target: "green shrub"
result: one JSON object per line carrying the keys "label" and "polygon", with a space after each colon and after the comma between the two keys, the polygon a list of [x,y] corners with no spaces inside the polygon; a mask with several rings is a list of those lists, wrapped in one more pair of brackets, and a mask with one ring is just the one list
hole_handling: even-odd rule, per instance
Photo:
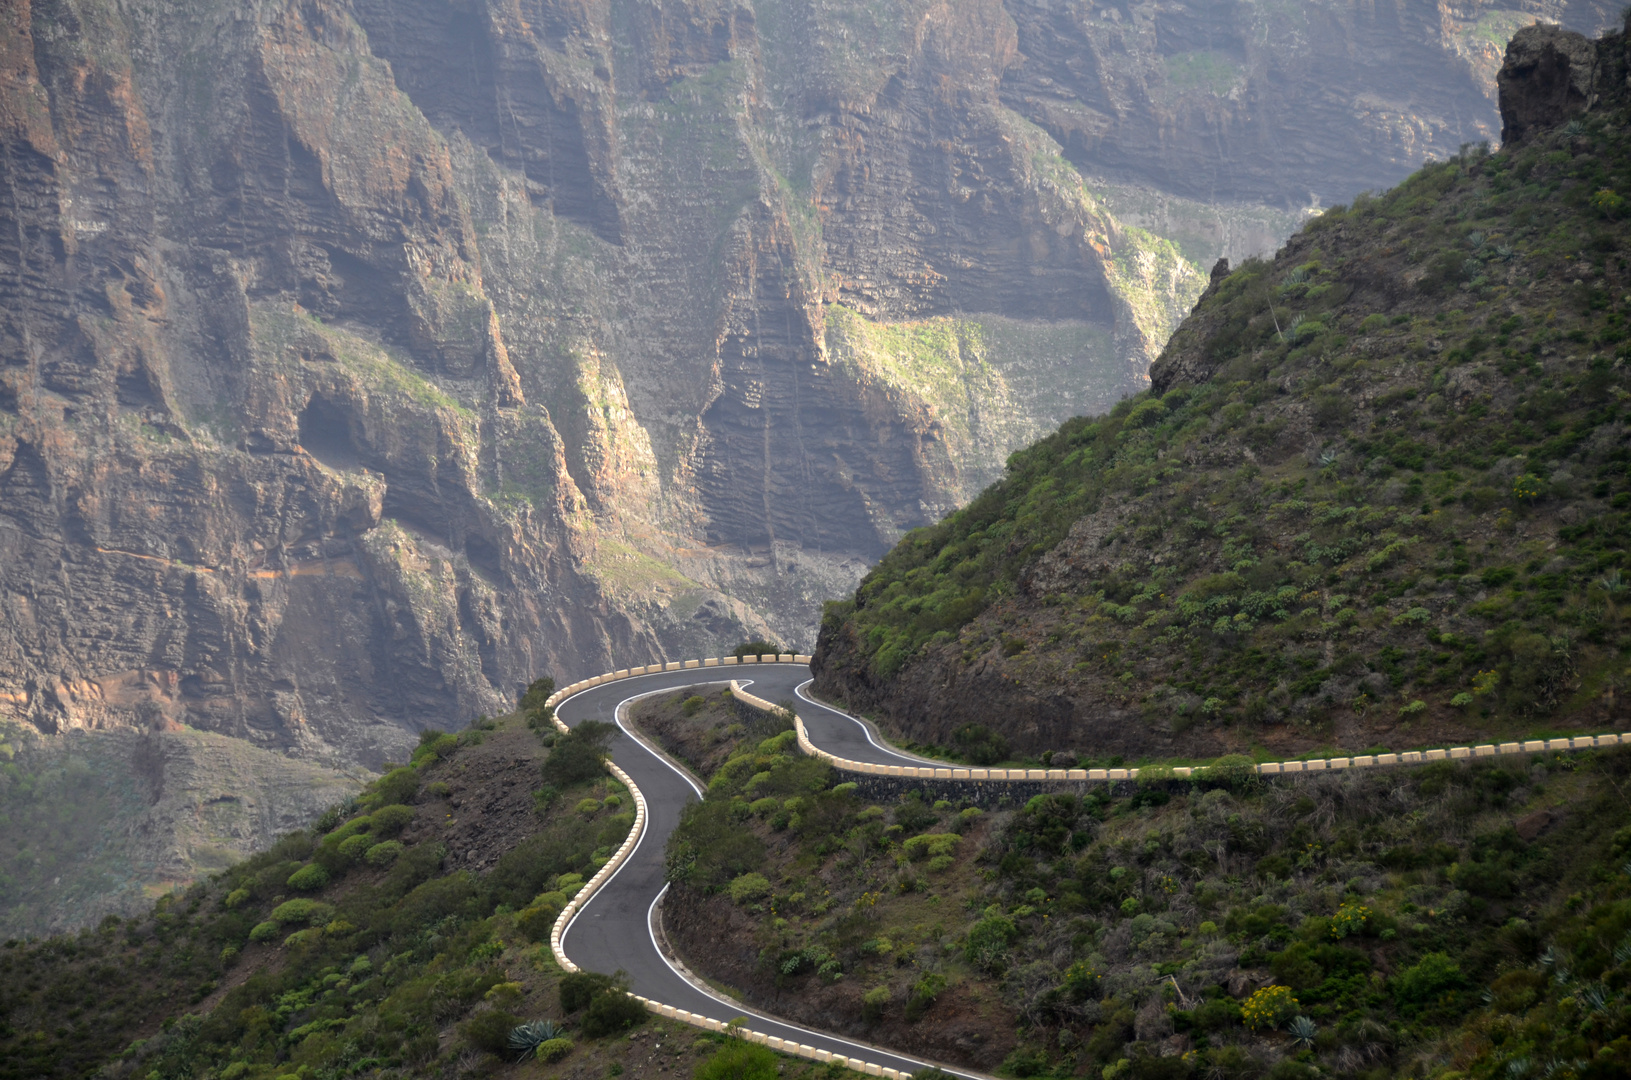
{"label": "green shrub", "polygon": [[767,1048],[740,1040],[730,1040],[711,1057],[698,1065],[694,1073],[694,1080],[777,1080],[779,1073],[777,1056]]}
{"label": "green shrub", "polygon": [[[412,932],[417,928],[430,925],[449,916],[467,918],[475,916],[481,893],[471,875],[463,870],[442,876],[430,878],[413,888],[389,912],[391,926],[398,932]],[[392,870],[392,876],[402,870],[402,864],[411,862],[420,849],[415,849]]]}
{"label": "green shrub", "polygon": [[928,833],[913,837],[904,842],[903,848],[909,858],[916,861],[953,855],[961,839],[959,835],[953,833],[939,834]]}
{"label": "green shrub", "polygon": [[739,645],[729,654],[738,658],[750,655],[764,655],[768,654],[781,655],[784,651],[780,645],[771,641],[756,639]]}
{"label": "green shrub", "polygon": [[405,852],[405,845],[398,841],[391,840],[376,844],[368,848],[364,856],[365,861],[371,866],[378,867],[385,867],[396,861]]}
{"label": "green shrub", "polygon": [[503,1055],[509,1048],[509,1038],[512,1031],[522,1024],[520,1018],[509,1012],[497,1009],[489,1009],[477,1013],[464,1023],[460,1029],[465,1041],[475,1048],[497,1055]]}
{"label": "green shrub", "polygon": [[250,930],[249,939],[254,942],[265,942],[274,939],[281,931],[281,927],[277,922],[268,920],[257,924]]}
{"label": "green shrub", "polygon": [[925,974],[913,985],[905,1010],[906,1018],[909,1022],[918,1021],[946,988],[948,980],[939,972],[930,972]]}
{"label": "green shrub", "polygon": [[558,1037],[543,1041],[536,1047],[535,1056],[540,1060],[546,1063],[553,1063],[564,1059],[574,1050],[574,1044],[569,1038]]}
{"label": "green shrub", "polygon": [[274,909],[268,917],[272,921],[281,924],[299,924],[327,922],[335,910],[329,905],[312,899],[298,898],[283,903]]}
{"label": "green shrub", "polygon": [[569,1015],[588,1007],[596,996],[618,988],[616,980],[610,976],[597,973],[580,971],[565,975],[561,980],[558,987],[559,999],[562,1011]]}
{"label": "green shrub", "polygon": [[771,894],[772,890],[770,883],[761,873],[754,872],[742,875],[733,880],[728,887],[728,893],[732,901],[739,905],[767,897]]}
{"label": "green shrub", "polygon": [[535,905],[524,909],[516,916],[517,929],[530,941],[541,942],[548,940],[555,922],[558,918],[562,907],[550,905]]}
{"label": "green shrub", "polygon": [[330,878],[329,873],[317,864],[307,864],[296,871],[287,878],[286,883],[288,887],[299,891],[308,892],[317,891],[328,885]]}
{"label": "green shrub", "polygon": [[290,934],[284,939],[283,946],[290,949],[301,949],[316,945],[323,938],[324,930],[318,927],[309,927]]}
{"label": "green shrub", "polygon": [[1217,759],[1209,766],[1197,769],[1192,775],[1193,780],[1204,786],[1222,788],[1238,791],[1251,787],[1257,782],[1258,776],[1255,764],[1250,758],[1239,754],[1230,754]]}
{"label": "green shrub", "polygon": [[1010,747],[1006,738],[982,725],[968,724],[958,729],[953,736],[954,744],[967,760],[977,766],[989,766],[1005,760],[1010,755]]}
{"label": "green shrub", "polygon": [[1445,952],[1428,953],[1416,964],[1400,973],[1393,981],[1393,991],[1396,1002],[1407,1015],[1413,1015],[1425,1008],[1452,1003],[1458,992],[1468,986],[1459,966]]}
{"label": "green shrub", "polygon": [[988,915],[975,923],[968,933],[964,951],[965,957],[970,964],[982,970],[995,971],[1000,967],[1008,948],[1018,935],[1018,928],[1011,918],[1000,915]]}
{"label": "green shrub", "polygon": [[414,818],[415,812],[411,807],[399,804],[384,806],[370,815],[371,832],[383,838],[394,836],[402,831]]}
{"label": "green shrub", "polygon": [[623,1032],[643,1022],[648,1016],[647,1008],[620,987],[599,993],[593,997],[585,1013],[581,1027],[583,1034],[590,1038],[599,1038]]}
{"label": "green shrub", "polygon": [[556,681],[552,678],[547,676],[538,678],[530,683],[518,700],[518,711],[529,712],[546,707],[547,699],[554,694],[556,687]]}
{"label": "green shrub", "polygon": [[337,847],[338,852],[345,860],[353,862],[363,857],[368,850],[377,842],[374,836],[362,833],[346,837]]}
{"label": "green shrub", "polygon": [[1127,416],[1123,427],[1133,429],[1152,426],[1167,418],[1169,410],[1161,399],[1149,399],[1135,406]]}
{"label": "green shrub", "polygon": [[420,741],[411,758],[414,767],[422,768],[431,763],[451,757],[456,751],[459,745],[459,739],[457,735],[446,734],[435,729],[426,729],[420,733]]}
{"label": "green shrub", "polygon": [[542,768],[542,776],[545,782],[562,790],[598,779],[604,774],[604,761],[608,755],[608,745],[618,730],[614,725],[597,721],[583,721],[570,731],[556,740]]}
{"label": "green shrub", "polygon": [[702,696],[694,695],[685,699],[682,704],[682,714],[687,717],[693,717],[703,708],[706,703]]}
{"label": "green shrub", "polygon": [[670,881],[686,881],[705,889],[720,889],[735,878],[761,868],[765,857],[765,845],[752,830],[743,828],[732,819],[730,804],[718,798],[689,803],[682,811],[679,825],[671,836],[666,857],[665,873]]}
{"label": "green shrub", "polygon": [[386,774],[374,783],[363,797],[364,804],[370,809],[391,805],[410,803],[419,790],[421,778],[417,771],[408,767],[400,767]]}
{"label": "green shrub", "polygon": [[244,888],[238,888],[231,891],[223,900],[223,906],[229,910],[235,909],[252,897],[250,891]]}
{"label": "green shrub", "polygon": [[577,813],[586,817],[590,817],[597,813],[602,808],[602,804],[599,800],[592,798],[586,798],[579,801],[575,807]]}

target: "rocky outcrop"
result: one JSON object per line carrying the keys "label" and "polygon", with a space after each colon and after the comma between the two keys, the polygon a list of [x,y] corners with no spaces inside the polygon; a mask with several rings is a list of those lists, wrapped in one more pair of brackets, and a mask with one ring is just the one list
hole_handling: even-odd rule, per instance
{"label": "rocky outcrop", "polygon": [[1519,143],[1538,131],[1553,128],[1596,107],[1606,106],[1623,99],[1626,92],[1627,55],[1623,36],[1613,35],[1596,41],[1553,25],[1539,24],[1522,30],[1513,38],[1498,76],[1503,143]]}

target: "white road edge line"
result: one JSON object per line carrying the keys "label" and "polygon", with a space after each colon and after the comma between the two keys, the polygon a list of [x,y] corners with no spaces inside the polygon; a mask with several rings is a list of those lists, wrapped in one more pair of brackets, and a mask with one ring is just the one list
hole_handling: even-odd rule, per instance
{"label": "white road edge line", "polygon": [[[578,907],[560,934],[560,946],[563,954],[566,950],[566,944],[569,933],[577,920],[590,905],[603,894],[605,890],[626,867],[632,862],[650,829],[651,808],[648,802],[646,817],[641,829],[641,833],[634,846],[615,871],[600,884],[595,894]],[[630,696],[618,704],[614,711],[614,719],[620,729],[628,733],[617,716],[628,703],[651,693],[662,693],[675,687],[667,687],[659,690]],[[692,780],[660,755],[654,753],[653,756],[671,769],[697,791],[699,798],[703,794]]]}
{"label": "white road edge line", "polygon": [[[624,714],[627,706],[636,700],[669,692],[673,687],[645,692],[628,697],[619,703],[614,711],[614,719],[618,727],[627,735],[682,778],[693,790],[700,799],[705,797],[705,792],[698,784],[693,776],[681,768],[662,751],[651,743],[644,734],[624,724]],[[694,683],[688,686],[702,685]]]}
{"label": "white road edge line", "polygon": [[814,706],[843,717],[860,727],[871,745],[882,752],[917,765],[928,765],[942,767],[950,767],[946,762],[909,755],[896,750],[878,741],[869,726],[858,718],[813,699],[803,691],[814,682],[813,678],[795,687],[795,694],[802,700]]}
{"label": "white road edge line", "polygon": [[689,986],[713,1000],[740,1014],[783,1027],[791,1031],[803,1032],[829,1040],[840,1045],[875,1054],[886,1054],[901,1061],[911,1063],[921,1068],[939,1068],[954,1075],[965,1077],[969,1080],[987,1080],[977,1074],[964,1073],[931,1064],[883,1047],[870,1046],[827,1033],[805,1028],[775,1016],[756,1011],[722,994],[679,969],[666,955],[656,937],[652,915],[670,886],[667,882],[647,910],[647,929],[654,948],[671,971]]}
{"label": "white road edge line", "polygon": [[[901,1061],[912,1062],[916,1060],[900,1053],[881,1047],[871,1047],[812,1029],[808,1029],[781,1019],[744,1009],[739,1003],[721,997],[710,988],[699,987],[673,966],[656,941],[651,926],[651,911],[666,893],[668,886],[666,882],[664,887],[648,908],[646,921],[648,934],[658,955],[674,974],[687,984],[711,999],[743,1013],[749,1013],[761,1020],[778,1025],[788,1030],[801,1032],[851,1048],[868,1052],[886,1054]],[[604,893],[606,889],[625,868],[632,862],[650,830],[651,812],[648,802],[646,817],[634,846],[615,871],[598,886],[594,895],[574,911],[572,917],[560,933],[560,951],[565,954],[568,935],[578,919],[591,904]],[[713,682],[718,680],[700,679],[695,683],[684,683],[630,696],[619,703],[614,710],[614,720],[619,728],[632,737],[633,733],[624,728],[618,715],[624,706],[635,699],[687,686]],[[989,1080],[991,1078],[941,1066],[918,1062],[924,1068],[932,1067],[969,1080]],[[678,774],[695,790],[696,786],[693,781],[659,754],[652,755]],[[576,697],[600,687],[586,688],[559,701],[554,708],[558,717],[560,707]],[[674,674],[676,672],[653,672],[650,676]],[[823,708],[829,708],[814,701],[810,702]],[[636,739],[645,750],[643,740]],[[644,678],[648,676],[644,675],[630,678]]]}

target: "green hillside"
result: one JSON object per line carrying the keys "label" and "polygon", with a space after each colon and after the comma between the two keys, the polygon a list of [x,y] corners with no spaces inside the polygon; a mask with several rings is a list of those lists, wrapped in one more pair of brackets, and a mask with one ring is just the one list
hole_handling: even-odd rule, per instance
{"label": "green hillside", "polygon": [[1317,774],[1291,784],[1225,768],[1196,784],[1157,779],[976,807],[917,791],[875,800],[810,760],[789,758],[773,717],[745,726],[720,699],[647,700],[634,718],[672,752],[703,767],[708,797],[689,809],[669,844],[665,928],[690,965],[783,1016],[933,1059],[1030,1080],[1312,1080],[1331,1076],[1380,1080],[1607,1080],[1631,1074],[1631,748],[1435,764],[1418,769]]}
{"label": "green hillside", "polygon": [[[908,534],[845,603],[829,605],[816,657],[819,690],[876,715],[900,737],[980,760],[1006,744],[1025,758],[1052,751],[1095,757],[1183,758],[1237,751],[1290,755],[1321,749],[1407,748],[1496,735],[1610,728],[1627,678],[1631,456],[1627,435],[1631,150],[1625,102],[1616,100],[1495,154],[1479,147],[1425,168],[1394,190],[1326,211],[1270,261],[1250,261],[1213,284],[1152,370],[1153,388],[1100,417],[1076,419],[1010,459],[1006,477],[940,524]],[[1620,67],[1618,36],[1598,48]]]}
{"label": "green hillside", "polygon": [[573,890],[621,843],[634,819],[628,795],[602,773],[593,737],[561,741],[577,753],[547,753],[517,716],[455,736],[428,731],[411,765],[389,773],[308,830],[287,835],[269,850],[159,902],[141,918],[113,917],[77,935],[6,943],[0,950],[0,1079],[95,1076],[179,1080],[441,1075],[464,1056],[490,1070],[514,1066],[507,1036],[521,1022],[548,1019],[580,1043],[572,1062],[606,1067],[599,1040],[641,1021],[641,1010],[630,1016],[564,1015],[547,931]]}

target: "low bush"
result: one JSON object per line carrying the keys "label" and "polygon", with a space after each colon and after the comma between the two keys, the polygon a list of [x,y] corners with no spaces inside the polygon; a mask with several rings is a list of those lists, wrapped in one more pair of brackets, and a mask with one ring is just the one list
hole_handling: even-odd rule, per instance
{"label": "low bush", "polygon": [[383,807],[373,812],[369,818],[372,833],[382,838],[395,836],[414,820],[415,812],[410,806],[397,804]]}
{"label": "low bush", "polygon": [[322,866],[314,864],[309,864],[300,868],[288,877],[286,883],[288,887],[298,891],[311,892],[321,890],[330,882],[330,875]]}
{"label": "low bush", "polygon": [[739,1040],[730,1040],[707,1060],[698,1065],[694,1073],[694,1080],[777,1080],[779,1073],[779,1062],[777,1056],[766,1048]]}
{"label": "low bush", "polygon": [[460,1030],[466,1042],[478,1049],[497,1055],[503,1055],[510,1048],[509,1039],[511,1032],[521,1025],[520,1018],[506,1011],[494,1008],[478,1012],[462,1025]]}
{"label": "low bush", "polygon": [[405,845],[398,841],[391,840],[369,846],[364,855],[364,860],[372,867],[383,867],[388,866],[397,860],[405,851]]}

